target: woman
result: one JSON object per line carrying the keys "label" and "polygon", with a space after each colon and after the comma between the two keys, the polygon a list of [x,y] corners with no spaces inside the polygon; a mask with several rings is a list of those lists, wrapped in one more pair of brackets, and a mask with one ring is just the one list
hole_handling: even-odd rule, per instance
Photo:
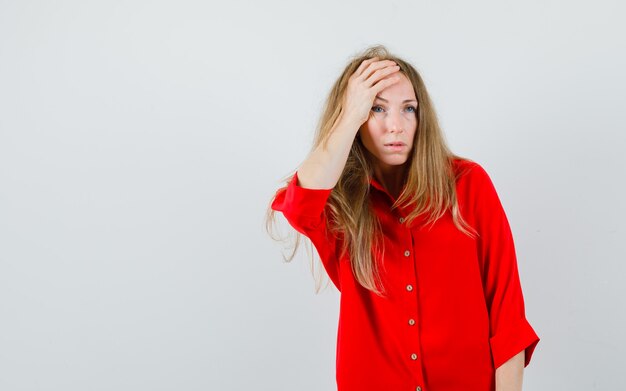
{"label": "woman", "polygon": [[452,154],[446,145],[424,83],[415,68],[378,45],[368,49],[349,63],[333,87],[327,101],[311,153],[272,200],[267,222],[269,228],[275,211],[280,211],[295,230],[309,238],[316,248],[326,271],[341,294],[337,347],[336,380],[339,391],[364,390],[465,390],[487,391],[521,390],[523,369],[528,365],[539,338],[526,319],[513,239],[508,221],[490,177],[478,163]]}

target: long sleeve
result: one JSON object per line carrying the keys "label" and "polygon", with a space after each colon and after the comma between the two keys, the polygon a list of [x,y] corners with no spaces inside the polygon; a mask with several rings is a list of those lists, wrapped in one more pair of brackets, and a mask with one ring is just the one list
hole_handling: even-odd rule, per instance
{"label": "long sleeve", "polygon": [[524,368],[529,364],[534,350],[540,339],[526,318],[523,294],[519,275],[514,242],[509,223],[495,188],[489,176],[481,166],[477,165],[475,169],[477,192],[475,201],[477,228],[480,236],[478,240],[479,255],[482,265],[483,285],[487,307],[489,312],[490,334],[490,343],[495,369],[523,350],[525,350],[525,357]]}
{"label": "long sleeve", "polygon": [[293,228],[310,239],[317,250],[321,260],[329,276],[337,288],[340,289],[339,280],[338,263],[336,255],[336,241],[328,229],[325,208],[332,189],[309,189],[298,186],[297,171],[284,189],[280,189],[277,193],[271,207],[277,211],[281,211],[286,219]]}

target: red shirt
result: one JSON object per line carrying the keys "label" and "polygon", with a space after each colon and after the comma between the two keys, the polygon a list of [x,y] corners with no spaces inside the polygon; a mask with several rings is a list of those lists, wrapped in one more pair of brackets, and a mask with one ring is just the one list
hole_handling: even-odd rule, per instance
{"label": "red shirt", "polygon": [[529,364],[533,351],[540,340],[526,318],[513,238],[507,218],[490,177],[479,163],[455,160],[455,170],[465,170],[456,185],[459,208],[464,218],[481,236],[473,239],[458,230],[454,225],[449,211],[430,228],[419,228],[420,216],[410,228],[404,221],[409,212],[407,208],[389,209],[394,200],[374,178],[371,182],[370,195],[375,213],[380,220],[385,236],[385,260],[377,259],[388,297],[382,298],[361,287],[353,276],[348,256],[339,259],[341,242],[328,231],[326,223],[326,204],[332,189],[306,189],[298,185],[296,172],[286,189],[277,193],[271,209],[281,211],[294,228],[312,241],[329,276],[340,292],[340,308],[337,342],[336,380],[339,391],[473,391],[495,391],[495,368],[525,349],[525,367]]}

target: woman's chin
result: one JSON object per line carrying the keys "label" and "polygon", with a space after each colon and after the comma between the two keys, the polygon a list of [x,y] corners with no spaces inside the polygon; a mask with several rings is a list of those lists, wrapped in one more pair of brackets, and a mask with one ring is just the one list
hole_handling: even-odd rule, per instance
{"label": "woman's chin", "polygon": [[406,163],[407,159],[407,157],[403,155],[398,155],[391,157],[387,157],[386,159],[382,160],[385,164],[397,166]]}

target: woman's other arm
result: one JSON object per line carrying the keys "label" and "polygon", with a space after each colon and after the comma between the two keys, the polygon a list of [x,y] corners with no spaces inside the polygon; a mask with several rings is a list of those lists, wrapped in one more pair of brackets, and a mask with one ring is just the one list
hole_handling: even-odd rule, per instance
{"label": "woman's other arm", "polygon": [[496,391],[522,391],[523,373],[525,358],[525,350],[522,351],[507,361],[496,369]]}

